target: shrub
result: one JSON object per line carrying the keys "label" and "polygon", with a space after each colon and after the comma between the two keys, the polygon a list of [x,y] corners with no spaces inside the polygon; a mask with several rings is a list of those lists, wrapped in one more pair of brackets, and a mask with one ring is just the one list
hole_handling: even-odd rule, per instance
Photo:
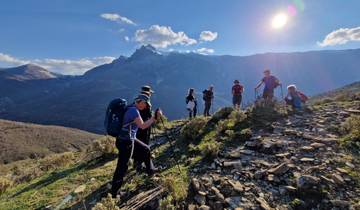
{"label": "shrub", "polygon": [[228,116],[235,110],[231,107],[225,107],[221,109],[214,113],[214,114],[210,120],[210,122],[215,123],[216,123],[221,120],[228,118]]}
{"label": "shrub", "polygon": [[176,174],[170,173],[162,177],[160,181],[166,192],[168,192],[171,197],[172,197],[174,202],[178,202],[186,199],[188,190],[187,191],[188,185],[186,172],[184,168],[182,168],[182,174]]}
{"label": "shrub", "polygon": [[119,210],[121,209],[117,206],[117,202],[115,198],[114,200],[109,193],[107,196],[107,197],[102,198],[102,200],[95,205],[92,209],[93,210]]}
{"label": "shrub", "polygon": [[52,155],[40,160],[39,165],[40,169],[43,171],[47,171],[60,168],[68,165],[73,162],[74,158],[75,158],[73,153],[71,152],[64,152],[66,153]]}
{"label": "shrub", "polygon": [[188,122],[180,131],[181,139],[187,142],[188,143],[195,142],[201,134],[204,128],[208,121],[206,118],[202,117],[198,117]]}
{"label": "shrub", "polygon": [[116,154],[115,140],[116,139],[110,136],[106,136],[96,140],[88,147],[87,152],[88,153],[94,153],[98,156],[106,157],[109,156]]}
{"label": "shrub", "polygon": [[250,128],[245,128],[247,129],[244,129],[235,133],[234,136],[234,140],[242,142],[249,140],[252,136],[252,132]]}
{"label": "shrub", "polygon": [[8,179],[4,177],[0,177],[0,195],[4,193],[8,188],[12,186],[12,181],[11,181]]}
{"label": "shrub", "polygon": [[213,141],[209,141],[211,142],[202,143],[204,144],[199,145],[201,153],[204,157],[204,159],[208,160],[212,160],[217,157],[218,153],[220,149],[220,143]]}
{"label": "shrub", "polygon": [[160,201],[160,210],[175,210],[176,208],[173,203],[174,203],[173,198],[171,195],[169,195],[167,196]]}
{"label": "shrub", "polygon": [[345,135],[342,140],[342,143],[347,147],[351,149],[354,149],[354,151],[358,151],[360,148],[360,116],[353,116],[351,117],[350,117],[343,123],[342,128],[342,132],[347,135]]}

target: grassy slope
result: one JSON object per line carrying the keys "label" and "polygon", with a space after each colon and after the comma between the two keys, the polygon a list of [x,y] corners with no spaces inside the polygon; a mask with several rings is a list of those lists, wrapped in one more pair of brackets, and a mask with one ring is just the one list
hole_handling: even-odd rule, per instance
{"label": "grassy slope", "polygon": [[31,157],[42,157],[54,153],[59,153],[67,151],[75,151],[83,149],[95,139],[101,136],[76,129],[68,128],[57,126],[47,126],[3,120],[0,120],[0,162],[6,163]]}

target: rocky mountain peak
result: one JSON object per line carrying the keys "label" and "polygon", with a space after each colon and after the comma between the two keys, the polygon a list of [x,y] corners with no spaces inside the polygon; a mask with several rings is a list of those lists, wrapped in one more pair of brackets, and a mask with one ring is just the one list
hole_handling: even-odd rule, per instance
{"label": "rocky mountain peak", "polygon": [[150,45],[144,45],[142,46],[133,53],[130,58],[131,60],[138,59],[143,59],[149,57],[155,57],[161,55],[161,53],[160,52],[156,50],[156,48],[149,44]]}

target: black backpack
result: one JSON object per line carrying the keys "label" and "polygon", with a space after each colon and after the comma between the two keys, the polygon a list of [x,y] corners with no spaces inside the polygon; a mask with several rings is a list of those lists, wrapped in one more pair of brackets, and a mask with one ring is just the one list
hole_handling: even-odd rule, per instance
{"label": "black backpack", "polygon": [[124,115],[127,109],[127,101],[124,99],[122,99],[118,98],[120,99],[115,99],[110,102],[107,108],[105,118],[104,124],[106,133],[107,134],[111,136],[115,137],[119,136],[123,125],[123,121]]}

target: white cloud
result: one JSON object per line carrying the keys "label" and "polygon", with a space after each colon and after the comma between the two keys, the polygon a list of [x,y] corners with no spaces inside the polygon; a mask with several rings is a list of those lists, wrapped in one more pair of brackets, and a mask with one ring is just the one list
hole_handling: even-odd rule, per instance
{"label": "white cloud", "polygon": [[202,31],[200,35],[200,41],[209,41],[209,42],[213,41],[217,38],[218,34],[217,32],[206,31]]}
{"label": "white cloud", "polygon": [[131,25],[136,25],[136,23],[135,23],[131,20],[126,17],[120,15],[115,13],[103,13],[105,14],[101,14],[100,17],[101,17],[108,20],[120,23],[123,23]]}
{"label": "white cloud", "polygon": [[157,48],[166,48],[169,46],[177,44],[184,45],[192,45],[197,43],[198,42],[194,39],[190,38],[183,32],[182,31],[178,32],[174,32],[171,28],[172,27],[166,26],[153,25],[148,29],[141,29],[136,31],[135,34],[134,40],[142,44],[150,44]]}
{"label": "white cloud", "polygon": [[128,42],[130,41],[130,38],[127,36],[126,37],[125,35],[124,40]]}
{"label": "white cloud", "polygon": [[15,66],[22,65],[30,63],[43,67],[52,72],[59,73],[66,75],[79,75],[99,65],[112,62],[116,58],[108,56],[89,58],[82,58],[77,60],[63,59],[41,59],[25,60],[13,57],[13,56],[1,53],[0,54],[0,62],[7,64],[9,66]]}
{"label": "white cloud", "polygon": [[360,27],[356,27],[354,28],[341,28],[331,32],[331,33],[328,34],[322,42],[317,42],[318,45],[322,47],[330,46],[339,45],[345,44],[350,41],[360,41]]}
{"label": "white cloud", "polygon": [[199,48],[201,49],[197,49],[193,52],[205,55],[212,54],[215,52],[214,49],[206,48]]}

